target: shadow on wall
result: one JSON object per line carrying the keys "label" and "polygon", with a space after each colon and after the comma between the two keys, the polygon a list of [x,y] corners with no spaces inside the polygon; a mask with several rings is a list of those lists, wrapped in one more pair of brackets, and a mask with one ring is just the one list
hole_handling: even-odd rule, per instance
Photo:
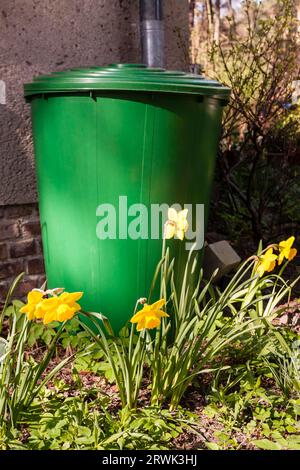
{"label": "shadow on wall", "polygon": [[12,203],[29,203],[35,200],[33,188],[35,185],[35,179],[33,169],[32,161],[29,157],[32,145],[30,135],[24,139],[24,134],[20,131],[24,126],[24,120],[22,116],[11,110],[5,105],[0,105],[0,198],[0,205],[7,205]]}
{"label": "shadow on wall", "polygon": [[[118,10],[116,13],[117,29],[121,34],[116,34],[116,41],[118,44],[118,51],[119,53],[118,62],[141,62],[140,54],[141,56],[140,43],[139,16],[139,0],[129,1],[119,0],[119,5]],[[128,27],[123,28],[127,23]]]}

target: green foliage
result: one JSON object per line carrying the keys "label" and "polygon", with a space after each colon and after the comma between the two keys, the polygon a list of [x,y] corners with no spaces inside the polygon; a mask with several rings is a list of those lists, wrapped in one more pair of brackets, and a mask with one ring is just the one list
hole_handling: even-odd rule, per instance
{"label": "green foliage", "polygon": [[219,356],[225,348],[231,347],[240,340],[244,352],[249,351],[255,346],[256,355],[281,349],[290,355],[290,349],[284,338],[272,325],[272,321],[275,317],[274,311],[281,300],[290,294],[291,288],[279,275],[260,277],[256,274],[253,257],[243,263],[222,293],[213,289],[211,280],[203,284],[202,271],[194,287],[191,281],[197,272],[197,261],[191,250],[182,284],[178,292],[174,282],[174,263],[169,261],[168,250],[162,266],[161,295],[167,295],[168,286],[170,290],[169,309],[174,326],[172,331],[170,319],[163,319],[153,342],[148,332],[148,341],[147,350],[152,377],[152,404],[163,404],[170,399],[170,409],[175,409],[179,404],[187,388],[193,381],[197,375],[221,369],[227,365],[220,365]]}
{"label": "green foliage", "polygon": [[[257,254],[244,262],[222,290],[213,285],[212,279],[206,282],[197,266],[197,255],[191,250],[181,285],[175,282],[176,260],[170,260],[168,249],[164,251],[155,273],[149,298],[158,282],[161,297],[167,299],[166,310],[169,315],[154,332],[137,332],[132,324],[126,325],[119,335],[115,335],[107,318],[99,313],[86,312],[64,324],[55,323],[49,328],[29,320],[26,315],[20,313],[21,301],[7,302],[0,318],[3,329],[0,345],[0,449],[95,449],[168,449],[174,447],[174,440],[186,433],[193,433],[201,441],[194,445],[211,449],[263,448],[268,449],[299,449],[300,382],[299,377],[299,338],[294,331],[274,325],[273,320],[282,313],[281,303],[289,299],[297,279],[289,284],[282,277],[287,263],[280,266],[279,274],[267,273],[258,277],[256,266],[265,251],[260,244]],[[183,408],[190,391],[201,390],[208,404],[196,415]],[[104,381],[90,381],[98,374],[103,375],[114,386],[101,388]],[[202,419],[213,423],[213,428],[203,431]],[[57,379],[57,374],[72,360],[72,366]],[[56,354],[54,366],[49,367],[51,358]]]}
{"label": "green foliage", "polygon": [[254,445],[256,445],[259,449],[266,450],[300,450],[300,435],[291,435],[284,438],[279,432],[275,432],[271,435],[273,440],[267,439],[262,439],[254,441]]}
{"label": "green foliage", "polygon": [[[236,358],[241,361],[241,378],[245,372],[243,362],[253,358],[267,364],[276,381],[284,374],[275,374],[276,367],[274,361],[283,361],[282,357],[292,357],[292,351],[284,336],[273,326],[272,321],[281,312],[276,308],[282,300],[289,297],[292,287],[297,281],[288,286],[281,276],[286,265],[282,267],[279,273],[260,277],[256,273],[254,266],[256,262],[253,257],[243,263],[222,293],[212,287],[212,280],[204,283],[201,270],[197,280],[197,258],[192,250],[187,263],[184,278],[179,289],[175,286],[174,277],[175,262],[169,260],[169,253],[167,249],[165,254],[158,265],[151,288],[160,280],[160,295],[163,299],[169,294],[169,299],[167,303],[168,319],[163,318],[160,326],[152,336],[147,330],[136,335],[133,327],[124,329],[123,333],[118,337],[114,335],[107,318],[100,314],[92,313],[86,314],[95,327],[91,329],[84,321],[83,326],[92,336],[99,349],[100,366],[96,365],[93,370],[104,373],[109,380],[116,382],[123,408],[136,408],[143,376],[145,376],[144,363],[149,367],[151,384],[151,405],[156,406],[169,405],[171,411],[177,408],[185,392],[198,375],[230,369],[230,365],[220,362],[220,353],[225,352],[229,358],[233,349]],[[285,387],[293,391],[299,382],[294,360],[294,376],[285,374]],[[76,363],[82,365],[78,356]],[[89,360],[85,357],[86,368]],[[259,247],[259,256],[263,253]]]}
{"label": "green foliage", "polygon": [[123,412],[121,416],[121,429],[117,426],[116,432],[103,442],[103,448],[114,449],[146,449],[151,450],[168,449],[170,441],[179,435],[190,420],[194,418],[190,413],[179,411],[175,414],[171,414],[168,410],[161,410],[155,407],[147,407],[140,411],[133,413]]}
{"label": "green foliage", "polygon": [[[82,321],[81,325],[92,337],[104,355],[110,367],[105,366],[106,374],[110,374],[117,384],[123,408],[128,407],[128,409],[136,408],[143,375],[143,370],[145,359],[146,348],[144,339],[145,331],[137,336],[134,333],[134,327],[130,326],[130,330],[125,329],[121,335],[117,336],[115,335],[107,318],[103,314],[92,312],[85,312],[86,322]],[[128,336],[125,335],[128,330]],[[89,324],[93,325],[90,328]]]}
{"label": "green foliage", "polygon": [[300,398],[300,381],[299,340],[295,342],[295,348],[292,348],[290,355],[278,355],[270,359],[264,358],[266,364],[272,375],[277,386],[282,392],[285,397],[289,398],[295,394]]}
{"label": "green foliage", "polygon": [[57,341],[64,327],[64,323],[60,326],[49,343],[47,348],[37,362],[26,350],[30,333],[32,322],[27,319],[27,316],[18,312],[18,302],[14,302],[11,308],[8,307],[9,299],[22,275],[20,275],[13,284],[7,296],[1,316],[1,326],[3,327],[5,321],[7,320],[8,331],[5,339],[2,338],[4,349],[1,356],[0,367],[0,426],[5,426],[8,430],[15,427],[22,412],[28,408],[43,386],[61,369],[72,359],[68,357],[61,361],[50,370],[47,370],[51,359],[54,355]]}
{"label": "green foliage", "polygon": [[[171,440],[177,437],[189,423],[194,421],[195,416],[188,412],[180,410],[175,414],[155,408],[146,407],[137,411],[131,411],[127,408],[123,408],[120,412],[113,413],[109,411],[109,398],[95,388],[87,390],[80,386],[78,396],[64,398],[68,388],[62,381],[55,381],[55,390],[42,389],[39,399],[35,400],[28,412],[23,414],[22,422],[26,423],[26,429],[28,436],[24,448],[36,450],[72,450],[88,449],[92,450],[133,449],[166,449]],[[16,444],[13,440],[8,439],[6,446],[11,449]]]}
{"label": "green foliage", "polygon": [[[300,402],[299,398],[289,400],[270,389],[270,375],[266,369],[263,375],[255,376],[249,366],[243,375],[240,368],[229,374],[226,383],[221,383],[219,375],[215,378],[209,399],[211,403],[203,410],[207,417],[218,419],[222,426],[222,430],[214,432],[214,441],[205,443],[208,448],[221,449],[238,449],[245,445],[245,441],[259,448],[268,450],[291,449],[299,449],[299,437],[300,425],[299,420]],[[261,384],[267,379],[269,386],[265,387]],[[242,432],[244,442],[240,443],[239,436]],[[260,439],[256,438],[260,434]]]}

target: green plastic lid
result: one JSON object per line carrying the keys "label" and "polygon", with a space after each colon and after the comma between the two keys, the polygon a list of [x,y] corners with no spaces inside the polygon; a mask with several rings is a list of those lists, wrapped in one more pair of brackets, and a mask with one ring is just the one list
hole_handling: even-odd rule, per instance
{"label": "green plastic lid", "polygon": [[60,72],[56,72],[49,75],[35,77],[32,82],[24,85],[24,93],[26,98],[37,94],[79,92],[103,90],[116,90],[146,92],[158,92],[184,94],[207,95],[228,101],[230,94],[230,89],[217,81],[209,80],[204,77],[198,75],[177,71],[169,71],[159,68],[150,68],[142,64],[112,64],[105,67],[76,68]]}

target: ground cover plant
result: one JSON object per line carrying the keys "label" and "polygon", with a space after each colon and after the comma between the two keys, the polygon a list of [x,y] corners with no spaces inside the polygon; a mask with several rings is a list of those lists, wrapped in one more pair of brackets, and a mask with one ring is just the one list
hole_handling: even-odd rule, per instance
{"label": "ground cover plant", "polygon": [[[46,286],[29,292],[26,304],[13,298],[13,292],[18,282],[18,278],[8,294],[1,315],[0,370],[0,449],[7,449],[235,449],[300,449],[299,424],[300,401],[299,360],[299,331],[295,322],[290,325],[279,320],[287,313],[298,278],[290,282],[283,278],[285,269],[295,256],[294,237],[264,247],[260,243],[257,253],[244,261],[222,290],[211,280],[204,280],[196,252],[191,250],[180,282],[175,280],[177,264],[168,247],[168,239],[176,234],[166,221],[162,257],[159,263],[147,298],[138,299],[134,310],[128,313],[128,322],[120,332],[114,332],[107,318],[100,313],[83,311],[80,306],[81,292],[69,293],[61,289],[46,290]],[[186,228],[186,214],[181,214],[177,234],[183,239]]]}

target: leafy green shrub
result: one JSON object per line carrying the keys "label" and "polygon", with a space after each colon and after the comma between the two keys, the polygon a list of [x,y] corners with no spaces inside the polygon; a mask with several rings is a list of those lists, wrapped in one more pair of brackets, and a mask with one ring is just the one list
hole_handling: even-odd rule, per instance
{"label": "leafy green shrub", "polygon": [[299,41],[299,29],[293,0],[276,0],[270,14],[265,15],[264,4],[249,0],[242,2],[241,9],[245,25],[242,33],[235,28],[231,35],[212,47],[210,57],[210,74],[230,87],[232,91],[232,98],[229,106],[225,108],[222,138],[218,156],[215,195],[213,202],[213,220],[222,231],[238,244],[240,238],[252,238],[256,244],[261,238],[267,243],[292,230],[296,231],[300,221],[297,203],[299,199],[299,141],[300,136],[299,117],[299,106],[296,102],[292,105],[292,96],[294,89],[294,81],[298,80],[299,72],[298,47]]}

